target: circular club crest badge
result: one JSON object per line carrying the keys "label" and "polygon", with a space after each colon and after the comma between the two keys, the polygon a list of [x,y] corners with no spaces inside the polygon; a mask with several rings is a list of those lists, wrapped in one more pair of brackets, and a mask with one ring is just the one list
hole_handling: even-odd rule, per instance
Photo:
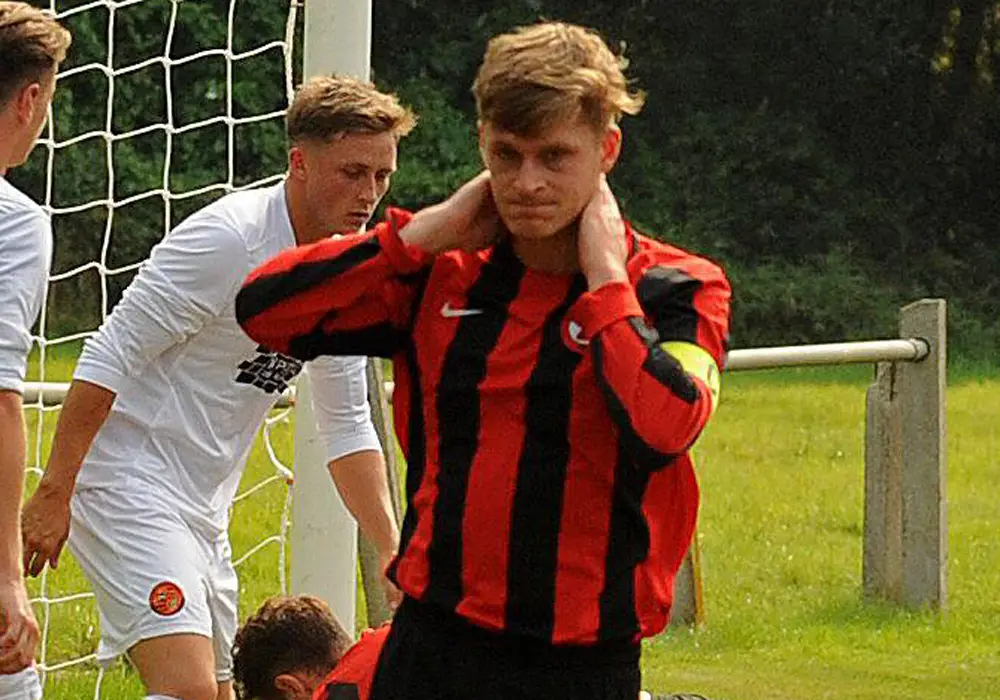
{"label": "circular club crest badge", "polygon": [[162,616],[170,616],[176,614],[183,608],[185,601],[183,592],[179,585],[168,581],[164,581],[154,586],[149,597],[149,603],[152,610]]}
{"label": "circular club crest badge", "polygon": [[561,324],[561,335],[564,345],[573,352],[580,354],[586,353],[591,342],[590,338],[585,337],[583,326],[578,322],[573,320],[569,320]]}

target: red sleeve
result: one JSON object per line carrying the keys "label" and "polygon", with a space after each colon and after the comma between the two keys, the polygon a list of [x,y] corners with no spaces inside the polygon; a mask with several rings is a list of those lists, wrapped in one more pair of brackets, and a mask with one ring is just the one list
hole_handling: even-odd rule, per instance
{"label": "red sleeve", "polygon": [[374,630],[369,630],[363,633],[361,639],[350,648],[322,683],[314,692],[312,700],[338,700],[350,698],[361,700],[368,700],[378,660],[390,630],[390,625],[386,624]]}
{"label": "red sleeve", "polygon": [[398,232],[413,216],[407,212],[390,208],[386,219],[371,232],[340,237],[286,250],[253,271],[236,298],[236,319],[249,336],[266,347],[303,360],[312,359],[322,354],[344,355],[392,356],[408,336],[412,321],[414,302],[425,279],[432,257],[403,243]]}
{"label": "red sleeve", "polygon": [[631,282],[610,283],[578,300],[577,315],[585,337],[589,337],[598,379],[623,440],[636,462],[653,469],[663,466],[692,445],[712,414],[714,398],[706,381],[686,372],[679,361],[659,347],[665,342],[676,341],[697,345],[707,351],[721,370],[728,345],[730,286],[720,268],[707,261],[671,248],[669,254],[643,254],[630,268]]}

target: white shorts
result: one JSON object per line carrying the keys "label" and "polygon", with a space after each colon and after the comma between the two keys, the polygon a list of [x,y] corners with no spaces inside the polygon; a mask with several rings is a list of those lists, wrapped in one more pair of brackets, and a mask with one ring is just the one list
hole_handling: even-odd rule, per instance
{"label": "white shorts", "polygon": [[34,666],[14,674],[6,675],[0,675],[0,700],[42,700],[42,691],[38,674]]}
{"label": "white shorts", "polygon": [[198,634],[214,641],[216,677],[220,683],[232,680],[232,646],[238,623],[238,584],[227,534],[223,533],[213,541],[192,529],[178,513],[170,510],[159,495],[145,491],[147,486],[128,481],[119,488],[82,489],[73,496],[69,546],[95,593],[101,626],[101,637],[96,658],[105,667],[140,641],[175,634]]}

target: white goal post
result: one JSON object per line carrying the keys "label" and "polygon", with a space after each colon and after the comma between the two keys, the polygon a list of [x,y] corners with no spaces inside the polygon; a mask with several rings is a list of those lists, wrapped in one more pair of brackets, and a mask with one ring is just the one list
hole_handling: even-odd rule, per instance
{"label": "white goal post", "polygon": [[[307,373],[299,379],[296,415],[295,453],[291,540],[291,587],[293,594],[310,593],[326,600],[347,630],[354,630],[355,623],[358,559],[357,525],[344,506],[324,468],[325,452],[317,435],[311,404],[311,392]],[[368,80],[370,73],[371,19],[371,0],[314,0],[305,3],[304,78],[334,72]],[[380,432],[385,449],[393,449],[392,436]],[[380,391],[381,387],[370,387],[370,394]]]}

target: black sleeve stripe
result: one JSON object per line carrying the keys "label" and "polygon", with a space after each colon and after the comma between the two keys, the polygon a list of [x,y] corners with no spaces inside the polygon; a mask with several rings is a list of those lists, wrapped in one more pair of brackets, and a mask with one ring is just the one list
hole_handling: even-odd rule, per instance
{"label": "black sleeve stripe", "polygon": [[[354,330],[338,330],[328,334],[321,330],[327,320],[335,316],[336,312],[332,310],[309,334],[293,338],[289,345],[290,354],[295,358],[308,360],[323,355],[365,355],[371,357],[391,358],[409,343],[411,325],[401,328],[397,328],[387,321]],[[416,275],[409,275],[402,278],[405,283],[417,286],[411,311],[411,320],[419,307],[429,276],[429,269]]]}
{"label": "black sleeve stripe", "polygon": [[674,460],[676,456],[663,453],[647,443],[636,431],[622,402],[604,376],[603,371],[603,350],[599,335],[592,340],[593,359],[598,383],[606,399],[612,418],[619,429],[623,446],[636,464],[641,468],[648,470],[654,470],[662,468]]}
{"label": "black sleeve stripe", "polygon": [[289,345],[289,354],[297,359],[308,361],[322,355],[362,355],[373,357],[391,358],[406,342],[409,336],[408,331],[395,328],[391,324],[383,322],[377,325],[365,327],[357,330],[339,331],[329,334],[324,333],[321,329],[322,323],[314,330],[308,334],[292,339]]}
{"label": "black sleeve stripe", "polygon": [[633,329],[650,349],[642,366],[645,371],[660,383],[667,387],[675,395],[689,404],[694,404],[699,396],[697,387],[678,360],[659,347],[660,338],[657,333],[648,327],[643,319],[631,317],[628,320]]}
{"label": "black sleeve stripe", "polygon": [[373,237],[332,259],[303,263],[295,267],[293,271],[261,276],[243,288],[237,295],[235,309],[237,321],[242,324],[268,309],[306,292],[377,256],[381,249],[378,239]]}
{"label": "black sleeve stripe", "polygon": [[684,270],[662,266],[656,266],[647,270],[637,284],[637,295],[641,306],[648,317],[652,320],[661,339],[665,341],[680,341],[696,343],[699,320],[699,315],[694,304],[694,297],[702,286],[702,282],[694,278]]}

